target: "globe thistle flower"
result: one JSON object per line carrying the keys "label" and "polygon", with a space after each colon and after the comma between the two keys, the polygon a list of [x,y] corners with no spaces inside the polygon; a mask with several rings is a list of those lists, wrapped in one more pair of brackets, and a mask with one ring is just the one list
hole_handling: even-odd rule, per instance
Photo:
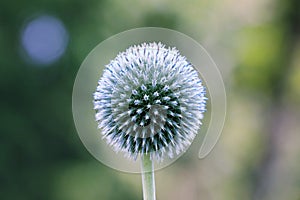
{"label": "globe thistle flower", "polygon": [[205,88],[202,84],[197,72],[184,56],[180,55],[179,51],[175,48],[167,48],[163,44],[152,42],[130,47],[124,52],[119,53],[106,67],[98,83],[94,97],[94,108],[96,112],[96,120],[98,123],[98,128],[102,129],[103,138],[113,147],[116,152],[122,151],[130,158],[136,159],[138,155],[150,154],[150,159],[162,160],[166,155],[171,158],[181,153],[189,146],[196,135],[201,125],[201,120],[206,109],[206,105]]}

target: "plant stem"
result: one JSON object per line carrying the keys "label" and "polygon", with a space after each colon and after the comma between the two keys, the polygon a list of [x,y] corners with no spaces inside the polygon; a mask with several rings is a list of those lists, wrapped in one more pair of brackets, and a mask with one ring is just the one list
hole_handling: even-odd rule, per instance
{"label": "plant stem", "polygon": [[150,158],[150,154],[145,154],[141,156],[141,168],[142,176],[143,194],[143,199],[146,200],[154,200],[156,199],[155,190],[155,186],[154,169],[152,160]]}

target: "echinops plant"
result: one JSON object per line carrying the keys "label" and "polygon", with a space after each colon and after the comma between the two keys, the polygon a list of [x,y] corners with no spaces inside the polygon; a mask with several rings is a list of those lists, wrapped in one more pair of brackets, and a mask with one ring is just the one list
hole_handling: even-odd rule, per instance
{"label": "echinops plant", "polygon": [[102,76],[99,80],[94,96],[94,108],[96,112],[96,120],[106,142],[117,152],[122,152],[131,159],[136,160],[140,155],[142,175],[144,200],[151,200],[155,199],[155,186],[153,164],[154,160],[161,162],[166,156],[171,158],[183,152],[192,142],[201,126],[201,120],[206,109],[206,91],[199,76],[197,71],[177,49],[168,47],[160,43],[152,42],[129,47],[126,51],[119,53],[105,68]]}

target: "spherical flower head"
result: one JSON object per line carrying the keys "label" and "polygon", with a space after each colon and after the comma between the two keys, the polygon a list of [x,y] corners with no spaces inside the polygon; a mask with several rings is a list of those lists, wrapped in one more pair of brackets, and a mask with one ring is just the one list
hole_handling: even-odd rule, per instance
{"label": "spherical flower head", "polygon": [[182,153],[191,143],[201,126],[201,120],[206,109],[206,92],[198,73],[185,57],[181,55],[176,48],[166,48],[162,43],[146,43],[136,46],[131,46],[124,52],[119,53],[116,58],[107,65],[98,83],[94,97],[94,108],[96,112],[96,120],[98,123],[98,128],[102,130],[103,138],[113,147],[116,152],[122,151],[130,158],[136,159],[139,154],[150,154],[151,159],[155,159],[161,161],[166,155],[171,158],[175,155]]}

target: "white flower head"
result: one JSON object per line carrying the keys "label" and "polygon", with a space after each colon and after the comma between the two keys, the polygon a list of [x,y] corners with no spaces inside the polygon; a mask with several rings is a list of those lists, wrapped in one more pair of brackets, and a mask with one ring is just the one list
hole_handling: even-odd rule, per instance
{"label": "white flower head", "polygon": [[201,120],[206,109],[206,92],[198,73],[185,57],[181,55],[176,48],[167,48],[163,44],[152,42],[130,47],[124,52],[119,53],[116,58],[107,65],[99,82],[94,97],[94,108],[96,112],[96,120],[105,140],[113,147],[116,152],[122,151],[130,158],[136,159],[139,154],[150,154],[151,159],[155,159],[161,161],[166,155],[172,157],[181,153],[189,146],[196,135],[201,125]]}

